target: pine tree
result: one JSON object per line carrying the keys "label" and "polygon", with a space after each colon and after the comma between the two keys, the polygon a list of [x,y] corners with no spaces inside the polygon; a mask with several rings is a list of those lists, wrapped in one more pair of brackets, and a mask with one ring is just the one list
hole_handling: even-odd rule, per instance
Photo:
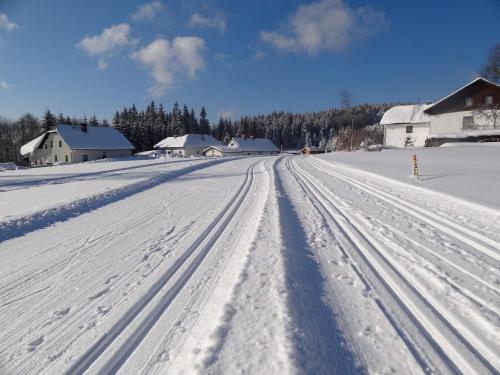
{"label": "pine tree", "polygon": [[57,124],[57,120],[55,116],[50,112],[49,108],[44,114],[41,123],[41,132],[43,133],[48,131],[54,128]]}
{"label": "pine tree", "polygon": [[210,134],[211,130],[209,122],[206,117],[207,116],[206,111],[204,107],[203,106],[200,113],[199,124],[199,132],[202,134]]}
{"label": "pine tree", "polygon": [[99,123],[95,115],[95,113],[90,119],[88,125],[94,127],[98,127],[99,125]]}

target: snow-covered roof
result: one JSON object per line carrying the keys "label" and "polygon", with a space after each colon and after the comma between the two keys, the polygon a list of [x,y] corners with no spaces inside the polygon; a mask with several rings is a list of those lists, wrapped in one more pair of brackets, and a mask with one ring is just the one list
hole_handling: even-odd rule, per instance
{"label": "snow-covered roof", "polygon": [[97,127],[87,126],[87,132],[82,131],[81,126],[77,125],[58,125],[56,130],[63,139],[70,149],[134,149],[135,147],[117,130],[111,127]]}
{"label": "snow-covered roof", "polygon": [[27,143],[21,147],[20,152],[21,155],[24,156],[34,152],[35,149],[39,147],[45,137],[47,133],[45,133],[40,136]]}
{"label": "snow-covered roof", "polygon": [[430,117],[423,112],[427,109],[433,105],[431,104],[418,104],[416,105],[410,105],[396,106],[391,108],[385,112],[380,122],[381,125],[400,124],[407,124],[430,122]]}
{"label": "snow-covered roof", "polygon": [[154,148],[164,148],[168,147],[168,145],[177,137],[167,137],[156,144],[155,143]]}
{"label": "snow-covered roof", "polygon": [[[276,152],[280,150],[268,139],[264,138],[245,138],[233,137],[231,143],[230,141],[229,147],[233,148],[237,148],[242,151],[246,151],[259,152],[261,151],[266,152]],[[233,142],[237,145],[231,146]]]}
{"label": "snow-covered roof", "polygon": [[100,150],[123,149],[134,149],[134,146],[116,129],[109,127],[95,127],[87,126],[87,132],[82,131],[81,125],[66,125],[60,124],[54,129],[49,131],[29,142],[21,147],[21,155],[25,156],[31,153],[41,145],[47,134],[57,132],[68,146],[71,150],[82,149],[95,149]]}
{"label": "snow-covered roof", "polygon": [[239,153],[244,151],[238,148],[221,145],[213,145],[203,150],[203,152],[207,151],[211,149],[215,149],[223,153]]}
{"label": "snow-covered roof", "polygon": [[156,148],[207,148],[213,145],[218,145],[221,143],[210,135],[202,134],[186,134],[188,135],[173,137],[168,137],[163,140],[154,146]]}

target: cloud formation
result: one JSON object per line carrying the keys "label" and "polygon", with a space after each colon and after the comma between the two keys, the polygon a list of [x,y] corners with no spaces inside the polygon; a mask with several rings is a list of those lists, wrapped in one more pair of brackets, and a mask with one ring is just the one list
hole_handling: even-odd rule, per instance
{"label": "cloud formation", "polygon": [[203,51],[205,48],[205,44],[204,40],[198,37],[175,37],[172,42],[164,38],[157,39],[145,47],[138,50],[131,55],[131,58],[141,63],[144,68],[149,70],[155,84],[149,88],[149,94],[154,97],[158,97],[164,95],[167,89],[172,87],[180,76],[187,75],[189,79],[194,79],[198,71],[205,67],[205,62],[203,56]]}
{"label": "cloud formation", "polygon": [[0,89],[6,90],[10,88],[10,85],[4,81],[0,81]]}
{"label": "cloud formation", "polygon": [[9,20],[8,16],[4,13],[0,12],[0,29],[3,29],[7,31],[8,32],[12,31],[19,26],[15,23]]}
{"label": "cloud formation", "polygon": [[99,69],[104,70],[108,67],[108,64],[106,58],[112,55],[116,51],[122,48],[136,44],[137,40],[131,38],[130,35],[132,28],[126,23],[121,23],[123,24],[114,25],[104,29],[99,35],[87,36],[77,43],[76,47],[82,50],[92,57],[99,57],[98,65]]}
{"label": "cloud formation", "polygon": [[163,4],[159,1],[153,1],[153,2],[145,4],[138,6],[135,12],[131,16],[133,21],[152,21],[156,15],[158,13],[164,9]]}
{"label": "cloud formation", "polygon": [[388,28],[389,23],[384,13],[368,6],[364,7],[351,8],[341,0],[321,0],[310,4],[300,6],[289,18],[283,31],[261,31],[260,36],[261,40],[285,52],[316,54],[321,51],[337,52],[346,48],[356,41],[361,40]]}
{"label": "cloud formation", "polygon": [[220,14],[213,17],[206,17],[199,13],[193,13],[190,18],[189,26],[193,28],[210,28],[217,29],[221,34],[225,32],[226,28],[226,21],[224,16]]}

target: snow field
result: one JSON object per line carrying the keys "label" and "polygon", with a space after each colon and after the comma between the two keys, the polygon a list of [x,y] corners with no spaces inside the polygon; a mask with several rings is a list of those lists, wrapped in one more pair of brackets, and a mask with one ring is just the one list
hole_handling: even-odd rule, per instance
{"label": "snow field", "polygon": [[444,194],[444,189],[398,182],[321,156],[317,157],[289,156],[199,160],[106,162],[9,172],[8,182],[0,181],[0,207],[11,207],[0,218],[0,372],[22,374],[161,374],[190,374],[277,373],[281,374],[436,373],[498,374],[500,367],[500,228],[499,211]]}
{"label": "snow field", "polygon": [[[401,304],[428,333],[428,337],[435,341],[435,345],[445,354],[445,365],[449,365],[446,359],[455,365],[455,369],[466,369],[471,373],[493,372],[499,367],[498,350],[498,288],[487,282],[482,282],[482,286],[489,286],[487,302],[474,296],[477,292],[476,287],[468,291],[470,284],[460,285],[452,281],[456,276],[457,267],[448,274],[432,274],[427,269],[417,266],[421,260],[415,259],[410,263],[399,254],[397,258],[387,251],[388,244],[404,253],[414,255],[421,253],[408,246],[399,246],[389,239],[386,232],[376,240],[373,235],[373,228],[363,216],[361,209],[352,207],[349,201],[338,200],[339,192],[332,193],[325,185],[309,176],[309,185],[315,187],[324,200],[328,200],[335,209],[331,215],[342,215],[337,223],[357,249],[361,250],[365,259],[398,298]],[[403,211],[431,226],[443,231],[447,235],[454,235],[455,239],[480,251],[479,256],[497,265],[496,245],[490,243],[488,248],[482,243],[477,242],[466,236],[474,233],[465,229],[466,234],[452,231],[430,219],[426,219],[413,211],[403,207]],[[401,209],[393,195],[393,201],[385,200],[385,203]],[[359,188],[361,184],[345,179],[350,186]],[[325,171],[338,179],[339,173]],[[410,290],[406,291],[400,288],[406,283]],[[316,161],[311,161],[308,165],[317,166]],[[369,190],[364,188],[360,194],[366,194]],[[390,270],[394,270],[396,275],[391,277]],[[369,197],[373,199],[378,196],[372,193]],[[436,318],[429,314],[429,310],[434,312]],[[476,233],[475,237],[483,238],[480,234]],[[443,222],[450,223],[447,219],[443,218]],[[420,301],[420,307],[414,303]],[[446,333],[446,327],[452,331]],[[379,260],[373,256],[378,254]],[[472,273],[467,271],[466,277]],[[442,279],[449,282],[443,284]],[[442,287],[440,291],[435,285]],[[371,210],[365,208],[365,213]],[[326,170],[320,167],[321,172]]]}

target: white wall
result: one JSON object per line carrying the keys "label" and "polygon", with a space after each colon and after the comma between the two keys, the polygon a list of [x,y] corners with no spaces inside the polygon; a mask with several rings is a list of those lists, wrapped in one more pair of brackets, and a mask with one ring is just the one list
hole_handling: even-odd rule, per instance
{"label": "white wall", "polygon": [[[404,148],[407,136],[410,136],[414,141],[414,147],[423,147],[425,144],[425,142],[429,135],[429,123],[419,123],[417,124],[398,124],[384,125],[384,144],[393,147]],[[406,133],[406,126],[413,126],[413,133]]]}
{"label": "white wall", "polygon": [[[462,111],[458,112],[454,112],[431,116],[431,130],[430,134],[436,134],[455,133],[463,131],[463,117],[473,116],[474,118],[474,123],[480,126],[487,126],[489,125],[486,120],[480,116],[474,116],[473,113],[472,111]],[[469,128],[464,130],[470,130]]]}

